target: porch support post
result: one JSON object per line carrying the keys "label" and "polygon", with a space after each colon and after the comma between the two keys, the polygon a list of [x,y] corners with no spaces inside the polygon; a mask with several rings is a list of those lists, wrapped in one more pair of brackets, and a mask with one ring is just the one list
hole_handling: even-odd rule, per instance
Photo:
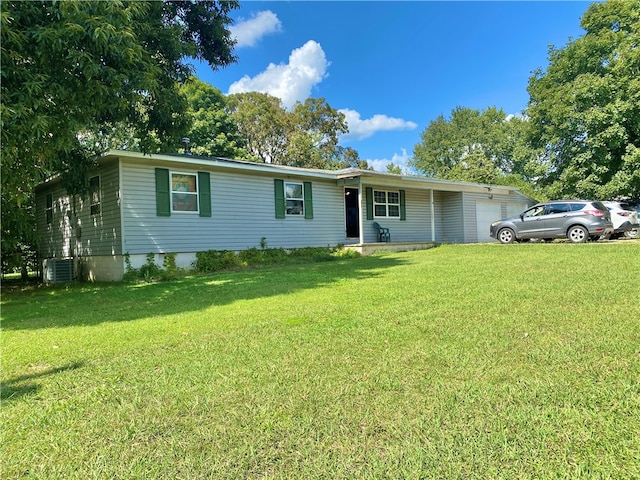
{"label": "porch support post", "polygon": [[434,191],[432,188],[430,191],[430,206],[431,228],[431,241],[435,243],[435,217],[434,196]]}
{"label": "porch support post", "polygon": [[364,221],[363,214],[363,189],[362,182],[360,177],[358,177],[358,206],[359,220],[358,218],[359,224],[359,242],[361,245],[364,244],[364,236],[363,219]]}

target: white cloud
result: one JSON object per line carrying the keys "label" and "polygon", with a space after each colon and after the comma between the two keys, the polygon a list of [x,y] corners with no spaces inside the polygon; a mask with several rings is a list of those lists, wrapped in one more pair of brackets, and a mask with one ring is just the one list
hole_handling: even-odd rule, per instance
{"label": "white cloud", "polygon": [[522,120],[528,120],[528,117],[525,115],[521,113],[518,113],[514,114],[507,114],[504,120],[508,122],[515,118]]}
{"label": "white cloud", "polygon": [[313,87],[322,81],[330,64],[327,60],[324,52],[320,44],[314,41],[310,40],[301,47],[292,51],[289,57],[289,63],[277,65],[270,63],[265,71],[252,78],[245,76],[230,86],[227,94],[241,93],[255,91],[269,94],[280,98],[285,108],[290,108],[298,101],[303,101],[309,97]]}
{"label": "white cloud", "polygon": [[418,127],[416,123],[397,118],[390,117],[381,114],[377,114],[370,118],[365,120],[361,119],[360,113],[356,111],[348,109],[339,110],[345,115],[349,128],[349,133],[342,136],[341,139],[346,140],[361,140],[367,138],[380,131],[407,130],[412,130]]}
{"label": "white cloud", "polygon": [[407,153],[406,149],[402,148],[400,154],[394,153],[391,159],[367,159],[368,164],[376,171],[383,172],[387,172],[387,165],[391,163],[397,166],[401,167],[403,174],[411,174],[413,169],[408,166],[408,163],[411,158]]}
{"label": "white cloud", "polygon": [[272,33],[282,31],[282,25],[276,14],[268,10],[253,14],[251,18],[246,20],[242,19],[237,24],[230,27],[231,36],[237,41],[236,47],[254,46],[258,41],[266,35]]}

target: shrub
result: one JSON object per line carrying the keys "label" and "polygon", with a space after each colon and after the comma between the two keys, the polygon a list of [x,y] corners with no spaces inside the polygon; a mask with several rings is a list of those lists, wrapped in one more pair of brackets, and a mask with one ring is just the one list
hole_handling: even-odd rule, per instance
{"label": "shrub", "polygon": [[338,248],[331,254],[336,258],[346,258],[344,259],[352,258],[356,258],[361,256],[361,254],[355,250],[342,248]]}
{"label": "shrub", "polygon": [[187,274],[187,270],[183,268],[178,268],[176,261],[176,253],[166,253],[163,260],[163,264],[164,270],[161,271],[161,276],[162,280],[171,280],[177,278],[183,277]]}
{"label": "shrub", "polygon": [[177,267],[176,260],[176,253],[166,253],[163,260],[163,268],[159,267],[155,262],[155,253],[148,253],[146,257],[146,263],[138,269],[133,268],[131,262],[129,253],[124,254],[125,267],[125,272],[123,276],[123,281],[128,282],[150,282],[160,280],[170,280],[181,277],[186,275],[187,270]]}
{"label": "shrub", "polygon": [[[192,266],[195,273],[210,273],[241,268],[254,267],[262,265],[275,265],[291,263],[296,263],[330,261],[339,258],[351,258],[361,256],[357,252],[345,249],[341,244],[336,247],[306,247],[289,249],[279,248],[266,248],[266,241],[263,236],[261,244],[262,249],[251,248],[237,252],[226,250],[209,250],[196,253],[196,259]],[[147,254],[147,262],[138,269],[132,267],[128,252],[124,258],[126,269],[124,276],[124,281],[135,282],[139,281],[148,282],[159,280],[171,280],[185,276],[189,270],[177,267],[176,258],[176,253],[165,253],[163,260],[163,269],[155,263],[155,255],[151,253]]]}
{"label": "shrub", "polygon": [[301,259],[309,259],[315,261],[324,261],[333,260],[334,258],[332,255],[333,250],[329,247],[303,247],[301,248],[291,249],[289,254],[292,258]]}
{"label": "shrub", "polygon": [[264,250],[263,251],[263,262],[267,264],[272,264],[279,263],[284,261],[288,258],[288,254],[286,250],[282,248],[269,248]]}
{"label": "shrub", "polygon": [[155,262],[155,255],[152,253],[148,253],[146,257],[146,263],[140,267],[139,272],[139,277],[146,282],[150,282],[160,276],[161,270]]}
{"label": "shrub", "polygon": [[196,253],[195,271],[199,273],[209,273],[229,269],[240,266],[241,264],[239,257],[235,252],[226,250],[221,251],[213,250],[208,250],[206,251]]}
{"label": "shrub", "polygon": [[262,264],[264,260],[263,255],[263,250],[253,247],[249,249],[238,252],[239,262],[244,266],[253,266]]}

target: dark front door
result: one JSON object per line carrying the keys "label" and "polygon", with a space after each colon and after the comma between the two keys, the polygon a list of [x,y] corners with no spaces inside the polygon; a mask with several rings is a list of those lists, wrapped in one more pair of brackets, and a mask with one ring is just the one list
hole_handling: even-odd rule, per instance
{"label": "dark front door", "polygon": [[346,229],[346,236],[349,238],[355,238],[359,237],[359,213],[358,192],[358,188],[345,188],[345,207]]}

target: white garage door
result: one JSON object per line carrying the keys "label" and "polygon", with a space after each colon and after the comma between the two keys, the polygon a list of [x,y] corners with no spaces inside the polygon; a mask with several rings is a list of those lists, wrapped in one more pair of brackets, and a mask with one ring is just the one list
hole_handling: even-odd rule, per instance
{"label": "white garage door", "polygon": [[501,206],[499,202],[492,202],[476,201],[477,234],[478,242],[487,242],[496,241],[489,236],[489,231],[491,223],[497,220],[501,219]]}

